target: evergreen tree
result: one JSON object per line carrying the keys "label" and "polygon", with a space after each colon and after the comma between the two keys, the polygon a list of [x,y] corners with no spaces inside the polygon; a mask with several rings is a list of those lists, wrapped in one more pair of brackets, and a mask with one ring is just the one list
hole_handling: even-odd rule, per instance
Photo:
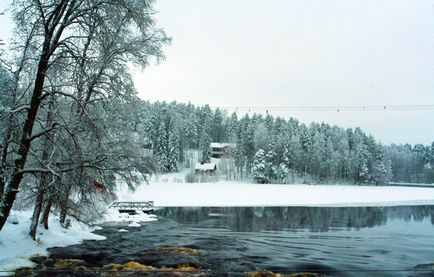
{"label": "evergreen tree", "polygon": [[226,120],[225,128],[226,130],[227,141],[230,142],[234,143],[236,142],[238,138],[239,130],[238,120],[236,112],[233,112],[230,117],[230,118]]}
{"label": "evergreen tree", "polygon": [[241,178],[243,177],[243,169],[245,166],[247,158],[246,157],[243,146],[240,139],[239,139],[236,144],[236,147],[233,154],[237,171]]}
{"label": "evergreen tree", "polygon": [[430,148],[430,164],[431,168],[434,168],[434,141],[433,141]]}
{"label": "evergreen tree", "polygon": [[264,123],[260,123],[256,128],[254,134],[254,141],[255,149],[264,149],[268,146],[270,141],[270,137],[267,129]]}
{"label": "evergreen tree", "polygon": [[225,137],[225,130],[223,124],[223,115],[220,109],[217,108],[214,113],[212,120],[211,131],[211,137],[213,142],[223,142],[223,141]]}
{"label": "evergreen tree", "polygon": [[300,166],[305,175],[308,172],[310,163],[311,155],[310,155],[312,143],[312,136],[310,132],[306,127],[306,126],[302,124],[301,127],[300,140],[303,151],[302,158],[302,163]]}
{"label": "evergreen tree", "polygon": [[311,147],[310,148],[310,156],[311,160],[309,173],[314,174],[312,175],[317,176],[321,179],[320,180],[324,179],[324,170],[326,167],[327,158],[325,153],[326,147],[325,136],[317,131],[315,131],[315,133],[313,137],[313,142]]}
{"label": "evergreen tree", "polygon": [[252,174],[255,181],[262,184],[271,182],[270,181],[269,179],[266,175],[266,161],[265,154],[264,150],[260,149],[259,149],[254,156],[253,160],[252,169]]}
{"label": "evergreen tree", "polygon": [[369,154],[367,148],[366,150],[366,146],[361,147],[361,148],[358,153],[358,163],[359,161],[358,170],[358,182],[360,183],[364,183],[368,182],[370,178],[369,174],[368,159]]}
{"label": "evergreen tree", "polygon": [[273,141],[269,143],[268,150],[265,157],[265,174],[269,181],[270,180],[277,179],[278,177],[278,169],[277,164],[278,166],[277,159],[277,154],[274,149],[275,148],[275,144]]}
{"label": "evergreen tree", "polygon": [[246,160],[246,173],[247,173],[251,172],[251,168],[253,159],[255,152],[254,138],[255,126],[250,120],[249,116],[246,114],[240,121],[241,128],[240,129],[240,140]]}
{"label": "evergreen tree", "polygon": [[154,156],[157,158],[160,171],[165,172],[174,172],[178,171],[178,164],[180,160],[182,151],[181,146],[179,129],[176,126],[175,120],[175,116],[171,113],[167,112],[167,109],[162,109],[158,118],[160,119],[155,137],[153,142]]}
{"label": "evergreen tree", "polygon": [[170,172],[170,167],[168,154],[168,150],[167,137],[168,139],[167,129],[164,121],[160,121],[159,125],[158,126],[158,135],[154,143],[154,154],[158,159],[158,163],[159,167],[162,172]]}
{"label": "evergreen tree", "polygon": [[272,115],[267,112],[269,111],[267,111],[264,121],[266,127],[269,133],[273,133],[274,127],[274,119]]}
{"label": "evergreen tree", "polygon": [[206,126],[204,127],[202,131],[199,144],[199,149],[201,153],[201,162],[207,162],[207,163],[211,161],[212,150],[211,147],[211,142],[209,134]]}
{"label": "evergreen tree", "polygon": [[381,184],[379,185],[384,185],[388,183],[390,180],[390,176],[389,178],[388,172],[382,160],[377,160],[373,163],[372,167],[371,174],[372,179],[376,185]]}
{"label": "evergreen tree", "polygon": [[180,160],[181,152],[180,145],[180,141],[179,130],[174,126],[174,122],[172,121],[171,121],[169,126],[169,130],[167,158],[167,163],[169,172],[174,172],[178,171],[178,163]]}

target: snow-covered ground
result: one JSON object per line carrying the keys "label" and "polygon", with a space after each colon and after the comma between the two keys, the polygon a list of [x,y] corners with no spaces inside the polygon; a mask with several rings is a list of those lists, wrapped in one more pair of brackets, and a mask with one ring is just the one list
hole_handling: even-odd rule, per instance
{"label": "snow-covered ground", "polygon": [[142,185],[134,192],[130,192],[124,187],[119,187],[117,192],[119,201],[154,201],[155,206],[236,206],[382,206],[405,205],[434,205],[434,188],[397,187],[389,186],[359,186],[337,185],[287,185],[265,184],[252,184],[236,182],[196,183],[159,183],[151,182],[147,185]]}
{"label": "snow-covered ground", "polygon": [[[22,267],[31,267],[35,265],[28,259],[33,255],[48,255],[47,249],[51,247],[62,247],[75,244],[78,244],[87,239],[96,240],[101,240],[106,238],[92,233],[97,227],[92,228],[75,220],[71,220],[71,226],[67,230],[61,226],[58,221],[58,217],[52,215],[49,224],[49,230],[45,230],[42,225],[38,227],[37,241],[32,240],[29,235],[30,220],[32,213],[31,211],[12,211],[9,219],[0,233],[0,276],[9,275],[13,275],[13,270]],[[120,214],[116,209],[108,209],[104,217],[103,221],[124,221],[129,222],[129,227],[140,227],[139,222],[153,221],[157,220],[156,216],[142,213],[136,215]],[[128,230],[120,229],[120,233]]]}
{"label": "snow-covered ground", "polygon": [[50,217],[49,230],[45,230],[42,225],[38,229],[37,241],[32,240],[29,235],[30,220],[32,213],[29,211],[12,211],[7,222],[0,233],[0,275],[2,276],[14,273],[9,271],[21,267],[34,265],[28,258],[33,255],[47,255],[47,248],[54,247],[61,247],[69,245],[81,243],[83,240],[88,239],[99,240],[106,238],[92,233],[93,229],[76,221],[72,220],[70,228],[66,229],[59,224],[58,219],[54,216]]}

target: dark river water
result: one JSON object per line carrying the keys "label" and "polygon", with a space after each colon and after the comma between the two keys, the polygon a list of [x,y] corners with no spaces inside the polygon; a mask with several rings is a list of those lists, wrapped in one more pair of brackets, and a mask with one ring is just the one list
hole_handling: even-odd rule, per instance
{"label": "dark river water", "polygon": [[[210,276],[242,276],[247,272],[262,270],[285,274],[300,272],[312,272],[327,276],[434,276],[434,206],[414,206],[410,207],[365,207],[343,208],[282,207],[204,208],[166,208],[155,211],[159,221],[143,223],[141,227],[127,227],[128,223],[108,223],[95,233],[106,236],[108,240],[98,241],[86,241],[82,244],[61,248],[48,249],[53,259],[77,258],[83,259],[89,264],[100,267],[110,263],[120,264],[133,261],[160,268],[186,264],[202,269]],[[168,251],[174,247],[186,247],[190,249],[198,249],[201,253],[192,255]],[[124,228],[129,232],[117,232]]]}

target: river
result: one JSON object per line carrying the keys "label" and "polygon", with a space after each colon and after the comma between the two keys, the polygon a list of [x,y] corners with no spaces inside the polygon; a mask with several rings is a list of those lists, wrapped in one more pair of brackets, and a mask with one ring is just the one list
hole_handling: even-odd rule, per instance
{"label": "river", "polygon": [[128,223],[106,223],[95,233],[108,237],[101,241],[86,241],[82,244],[61,248],[50,248],[51,259],[84,259],[87,265],[99,267],[112,263],[122,264],[131,261],[160,268],[175,268],[181,264],[200,269],[204,275],[219,276],[242,276],[246,273],[261,270],[285,274],[300,272],[312,272],[322,276],[434,276],[434,206],[407,206],[403,207],[353,207],[327,208],[301,207],[179,208],[165,208],[157,210],[158,221],[143,223],[141,227],[128,227]]}

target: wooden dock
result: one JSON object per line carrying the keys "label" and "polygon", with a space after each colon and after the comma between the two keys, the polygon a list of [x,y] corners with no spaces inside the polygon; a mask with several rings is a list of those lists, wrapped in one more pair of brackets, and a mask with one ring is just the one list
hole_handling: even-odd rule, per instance
{"label": "wooden dock", "polygon": [[131,215],[137,214],[137,211],[141,211],[145,213],[149,213],[153,211],[154,209],[154,202],[152,201],[114,201],[110,204],[109,208],[116,208],[118,209],[120,213],[127,213]]}

